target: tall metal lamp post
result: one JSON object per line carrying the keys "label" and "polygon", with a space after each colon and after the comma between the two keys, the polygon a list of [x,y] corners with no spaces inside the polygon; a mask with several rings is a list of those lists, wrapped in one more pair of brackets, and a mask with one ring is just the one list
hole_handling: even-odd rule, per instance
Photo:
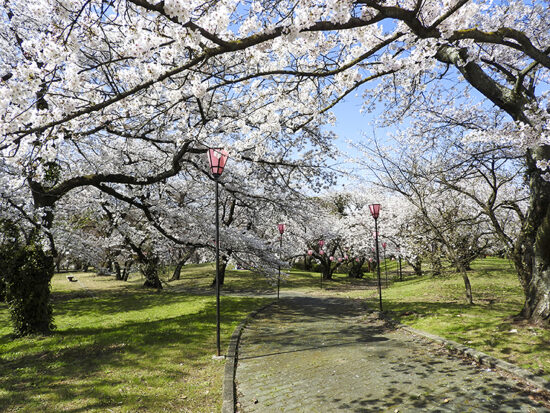
{"label": "tall metal lamp post", "polygon": [[382,242],[383,252],[385,266],[386,284],[386,289],[388,286],[388,276],[387,267],[386,254],[386,250],[387,244],[386,242]]}
{"label": "tall metal lamp post", "polygon": [[219,194],[219,179],[223,172],[228,158],[228,152],[221,148],[210,148],[208,151],[208,156],[211,172],[215,182],[215,226],[216,234],[215,238],[216,260],[216,333],[217,355],[219,357],[221,352],[220,351],[220,294],[219,261]]}
{"label": "tall metal lamp post", "polygon": [[[278,228],[280,235],[280,250],[282,254],[282,246],[283,234],[285,230],[286,227],[285,224],[278,224]],[[281,268],[279,264],[278,272],[277,289],[277,299],[279,299],[280,283]],[[281,259],[281,257],[278,258]]]}
{"label": "tall metal lamp post", "polygon": [[382,312],[382,293],[381,289],[380,268],[379,252],[378,237],[378,233],[377,220],[379,216],[380,208],[380,204],[370,204],[369,207],[370,212],[375,221],[375,237],[376,249],[377,271],[378,281],[379,303],[379,308]]}

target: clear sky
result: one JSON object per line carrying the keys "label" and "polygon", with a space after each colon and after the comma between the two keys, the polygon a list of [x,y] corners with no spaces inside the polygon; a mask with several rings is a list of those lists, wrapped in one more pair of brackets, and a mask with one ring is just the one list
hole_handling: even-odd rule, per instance
{"label": "clear sky", "polygon": [[[371,113],[361,113],[361,109],[363,100],[360,91],[352,95],[347,96],[345,100],[337,104],[332,110],[337,120],[335,126],[327,126],[327,129],[331,130],[339,136],[336,145],[343,153],[349,156],[355,156],[354,149],[347,144],[348,139],[358,143],[366,137],[372,137],[374,132],[378,138],[384,139],[387,133],[395,128],[375,128],[374,123],[378,115],[380,109]],[[346,157],[345,155],[336,161],[337,167],[349,171],[362,172],[356,170],[357,165],[346,164]],[[346,185],[350,184],[350,179],[344,178],[339,180],[340,184]]]}

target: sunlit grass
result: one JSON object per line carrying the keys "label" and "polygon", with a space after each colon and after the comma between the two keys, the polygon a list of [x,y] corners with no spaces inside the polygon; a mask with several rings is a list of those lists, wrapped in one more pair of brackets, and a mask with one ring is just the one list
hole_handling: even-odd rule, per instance
{"label": "sunlit grass", "polygon": [[[516,318],[522,308],[524,299],[518,279],[514,271],[506,260],[495,258],[487,258],[475,262],[468,273],[472,286],[474,305],[467,305],[464,284],[460,274],[450,272],[441,277],[424,276],[419,278],[410,278],[403,282],[396,282],[388,289],[383,291],[383,305],[398,321],[411,326],[461,343],[528,369],[550,380],[550,330],[530,325]],[[372,307],[377,306],[377,295],[371,295],[369,301]]]}
{"label": "sunlit grass", "polygon": [[[215,335],[215,300],[213,296],[197,296],[171,291],[154,292],[141,289],[139,277],[128,283],[115,281],[110,277],[99,277],[83,273],[75,275],[79,282],[69,283],[63,275],[55,275],[53,282],[54,313],[57,327],[55,334],[45,337],[34,337],[12,340],[6,305],[0,304],[0,411],[36,412],[40,411],[125,412],[148,411],[214,412],[221,409],[223,362],[211,359],[216,352]],[[231,333],[244,316],[261,304],[262,299],[222,297],[222,352],[226,349]]]}
{"label": "sunlit grass", "polygon": [[[335,273],[332,281],[323,281],[323,288],[321,289],[320,273],[291,269],[283,269],[281,277],[280,290],[316,294],[330,294],[340,290],[352,291],[355,287],[361,289],[366,289],[370,283],[369,280],[375,276],[371,273],[366,273],[365,279],[351,279],[344,273]],[[276,280],[269,280],[264,276],[245,270],[236,270],[232,267],[226,271],[225,282],[222,289],[222,294],[229,293],[270,294],[276,293]],[[182,291],[186,291],[198,294],[202,293],[206,294],[212,291],[211,285],[215,276],[215,266],[210,263],[205,264],[194,264],[183,267],[180,281],[169,281],[167,288]],[[171,278],[171,272],[165,272],[166,279]],[[388,269],[392,267],[389,260]]]}
{"label": "sunlit grass", "polygon": [[[142,290],[143,278],[135,273],[128,282],[115,281],[113,277],[97,276],[91,273],[71,273],[79,281],[69,282],[64,274],[55,275],[52,284],[56,332],[52,336],[12,339],[7,307],[0,303],[0,411],[13,412],[65,411],[80,412],[212,412],[220,410],[224,362],[212,360],[215,349],[215,299],[211,285],[216,270],[212,264],[186,265],[179,281],[168,281],[172,273],[167,269],[162,275],[165,287],[161,292]],[[529,369],[550,379],[550,331],[531,326],[515,318],[523,304],[523,297],[516,275],[506,260],[489,258],[475,262],[470,275],[475,305],[466,305],[462,276],[451,271],[440,277],[414,277],[408,268],[403,281],[398,281],[396,261],[388,261],[388,288],[385,282],[385,265],[381,266],[384,307],[400,322],[462,343]],[[229,269],[222,290],[222,342],[224,352],[230,335],[247,313],[269,301],[253,295],[276,292],[276,286],[261,276],[248,271]],[[324,281],[321,289],[319,272],[291,270],[281,284],[281,291],[366,299],[373,309],[378,306],[377,282],[375,273],[367,273],[364,279],[349,279],[346,274],[335,274],[334,281]]]}

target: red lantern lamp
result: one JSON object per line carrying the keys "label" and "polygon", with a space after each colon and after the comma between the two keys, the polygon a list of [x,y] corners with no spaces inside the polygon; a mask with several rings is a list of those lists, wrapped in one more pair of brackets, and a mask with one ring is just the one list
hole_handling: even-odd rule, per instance
{"label": "red lantern lamp", "polygon": [[369,205],[370,212],[373,218],[376,219],[378,218],[381,206],[380,204],[373,204]]}
{"label": "red lantern lamp", "polygon": [[209,158],[209,162],[212,175],[217,179],[221,176],[225,167],[229,154],[225,149],[219,148],[210,148],[208,151]]}

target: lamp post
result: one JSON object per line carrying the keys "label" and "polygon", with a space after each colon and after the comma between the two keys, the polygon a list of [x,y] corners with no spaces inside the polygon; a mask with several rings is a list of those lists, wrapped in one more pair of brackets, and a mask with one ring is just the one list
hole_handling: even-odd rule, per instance
{"label": "lamp post", "polygon": [[387,267],[386,254],[386,250],[387,244],[386,242],[382,242],[383,252],[384,259],[385,265],[386,284],[386,289],[388,286],[388,276]]}
{"label": "lamp post", "polygon": [[208,156],[211,172],[215,182],[215,227],[216,235],[215,239],[216,259],[216,334],[217,356],[220,357],[220,290],[219,267],[219,194],[219,179],[223,172],[228,158],[228,152],[221,148],[210,148],[208,151]]}
{"label": "lamp post", "polygon": [[[325,243],[323,239],[318,242],[319,246],[319,253],[321,257],[324,253],[323,249],[322,249]],[[323,273],[321,270],[320,287],[322,290],[323,284]],[[321,269],[323,268],[323,265],[321,265]],[[322,260],[321,258],[321,262],[322,264]]]}
{"label": "lamp post", "polygon": [[[282,253],[282,246],[283,234],[286,228],[285,224],[278,224],[278,228],[280,235],[280,252],[281,250],[280,256]],[[280,280],[281,268],[279,264],[278,271],[277,290],[277,299],[279,299],[280,284]],[[281,257],[278,258],[281,259]]]}
{"label": "lamp post", "polygon": [[379,303],[379,308],[382,312],[382,294],[381,290],[380,269],[378,235],[377,218],[378,220],[380,209],[380,204],[370,204],[369,207],[370,212],[375,221],[375,239],[376,249],[377,271],[378,281]]}

